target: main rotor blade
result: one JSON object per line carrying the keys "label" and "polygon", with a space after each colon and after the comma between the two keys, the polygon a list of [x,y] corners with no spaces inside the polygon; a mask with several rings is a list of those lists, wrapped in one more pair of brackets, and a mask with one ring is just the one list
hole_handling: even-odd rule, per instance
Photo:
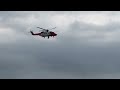
{"label": "main rotor blade", "polygon": [[52,28],[50,29],[55,29],[56,27]]}
{"label": "main rotor blade", "polygon": [[45,30],[48,30],[43,28],[38,27],[37,28]]}

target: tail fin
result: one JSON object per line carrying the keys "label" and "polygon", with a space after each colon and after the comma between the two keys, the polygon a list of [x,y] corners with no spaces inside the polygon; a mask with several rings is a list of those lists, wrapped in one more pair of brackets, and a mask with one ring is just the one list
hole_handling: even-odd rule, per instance
{"label": "tail fin", "polygon": [[31,34],[34,35],[33,31],[30,31]]}

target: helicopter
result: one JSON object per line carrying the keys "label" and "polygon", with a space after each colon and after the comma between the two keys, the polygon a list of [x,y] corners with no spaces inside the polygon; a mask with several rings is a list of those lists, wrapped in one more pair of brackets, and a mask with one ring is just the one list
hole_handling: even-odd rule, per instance
{"label": "helicopter", "polygon": [[[49,40],[49,37],[53,37],[58,35],[54,32],[52,31],[50,31],[50,29],[46,29],[38,27],[36,27],[43,30],[39,33],[33,33],[33,31],[31,31],[29,32],[33,35],[37,35],[45,38],[46,37],[48,37]],[[52,29],[53,29],[57,28],[55,27],[53,28]]]}

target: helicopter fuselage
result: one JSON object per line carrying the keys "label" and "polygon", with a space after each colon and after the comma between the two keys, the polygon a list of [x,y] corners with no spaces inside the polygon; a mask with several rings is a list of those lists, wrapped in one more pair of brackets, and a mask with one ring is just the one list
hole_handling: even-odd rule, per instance
{"label": "helicopter fuselage", "polygon": [[51,37],[54,36],[52,37],[57,36],[57,34],[51,31],[46,32],[42,32],[34,34],[31,30],[31,34],[34,35],[38,35],[44,37],[44,38],[47,37],[49,38],[51,35]]}
{"label": "helicopter fuselage", "polygon": [[39,35],[43,37],[46,37],[50,35],[50,32],[41,32]]}

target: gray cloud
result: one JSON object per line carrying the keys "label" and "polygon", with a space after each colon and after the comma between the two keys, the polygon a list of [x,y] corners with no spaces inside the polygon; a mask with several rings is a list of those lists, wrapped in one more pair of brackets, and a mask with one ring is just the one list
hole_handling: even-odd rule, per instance
{"label": "gray cloud", "polygon": [[[112,13],[115,15],[114,12],[12,12],[2,12],[1,10],[0,15],[0,19],[1,17],[0,24],[0,34],[1,34],[0,38],[2,38],[0,41],[0,78],[120,78],[119,74],[120,72],[119,68],[120,64],[119,57],[120,50],[119,49],[119,26],[120,26],[118,22],[110,22],[104,25],[97,25],[90,23],[85,22],[75,19],[74,21],[68,22],[66,18],[65,22],[66,22],[65,27],[63,27],[64,25],[60,23],[56,24],[58,27],[57,29],[59,34],[56,38],[44,39],[41,37],[35,37],[31,36],[28,32],[28,28],[36,29],[35,27],[38,25],[45,27],[50,27],[54,26],[55,22],[62,22],[58,20],[54,22],[53,17],[58,15],[59,16],[65,15],[69,17],[68,19],[72,19],[68,16],[78,16],[86,14],[91,15],[91,14],[95,15],[99,13],[101,15],[106,15],[110,14],[112,17]],[[6,37],[10,38],[8,39],[4,38]],[[7,40],[4,43],[3,40]],[[5,29],[7,31],[2,31]],[[36,32],[39,30],[35,30]]]}

